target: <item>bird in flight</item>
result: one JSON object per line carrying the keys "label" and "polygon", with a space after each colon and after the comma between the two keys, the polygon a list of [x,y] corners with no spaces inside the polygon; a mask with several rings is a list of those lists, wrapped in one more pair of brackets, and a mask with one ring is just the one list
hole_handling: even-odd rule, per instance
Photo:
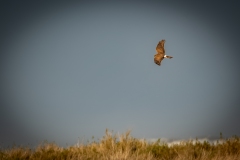
{"label": "bird in flight", "polygon": [[164,46],[165,40],[161,40],[161,42],[160,40],[156,48],[156,54],[154,56],[154,62],[158,65],[160,66],[161,65],[161,61],[165,58],[169,58],[170,59],[174,57],[166,55],[165,56],[165,51]]}

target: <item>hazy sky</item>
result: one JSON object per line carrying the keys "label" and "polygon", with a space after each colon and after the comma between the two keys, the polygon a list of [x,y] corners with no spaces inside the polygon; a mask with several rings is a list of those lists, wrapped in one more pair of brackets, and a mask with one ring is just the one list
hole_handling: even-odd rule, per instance
{"label": "hazy sky", "polygon": [[[154,138],[185,139],[198,137],[217,138],[222,131],[224,137],[240,134],[240,69],[239,61],[240,55],[240,43],[239,4],[230,2],[226,3],[203,1],[196,3],[184,1],[179,2],[149,1],[142,2],[118,1],[87,1],[69,2],[51,1],[42,2],[13,1],[5,3],[1,2],[0,16],[1,20],[0,35],[0,77],[0,147],[14,144],[23,145],[36,145],[45,140],[56,143],[63,146],[76,144],[78,140],[91,140],[92,135],[96,139],[101,138],[105,133],[106,128],[120,134],[131,128],[133,137],[150,139]],[[164,59],[160,67],[155,64],[153,60],[157,43],[162,39],[166,40],[165,46],[166,54],[173,56],[173,59]]]}

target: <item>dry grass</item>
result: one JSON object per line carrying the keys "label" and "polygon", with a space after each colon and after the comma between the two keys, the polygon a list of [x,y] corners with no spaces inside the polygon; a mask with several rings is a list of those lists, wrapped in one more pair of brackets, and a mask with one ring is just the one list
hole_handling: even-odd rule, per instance
{"label": "dry grass", "polygon": [[22,159],[26,160],[30,159],[37,160],[94,160],[240,160],[240,140],[237,136],[227,139],[221,139],[221,143],[211,144],[207,141],[205,141],[202,143],[197,140],[195,142],[191,141],[183,142],[169,146],[165,143],[161,143],[160,140],[154,143],[150,143],[144,140],[135,139],[131,136],[129,131],[121,135],[113,134],[107,130],[105,136],[98,142],[92,142],[85,145],[73,146],[67,148],[63,148],[51,143],[43,143],[33,150],[26,147],[13,147],[10,149],[0,150],[0,159],[18,160]]}

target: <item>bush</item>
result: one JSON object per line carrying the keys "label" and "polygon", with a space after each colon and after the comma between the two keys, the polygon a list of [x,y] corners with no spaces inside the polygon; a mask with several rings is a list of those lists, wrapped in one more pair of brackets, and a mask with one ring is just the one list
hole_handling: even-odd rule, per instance
{"label": "bush", "polygon": [[25,147],[17,147],[15,146],[9,149],[0,149],[0,159],[13,160],[22,160],[20,159],[29,160],[78,160],[76,159],[83,160],[128,160],[166,160],[170,159],[177,160],[186,160],[190,159],[203,160],[221,160],[240,159],[240,141],[239,137],[235,136],[231,138],[227,139],[220,139],[221,143],[211,144],[207,141],[201,142],[196,139],[196,141],[189,140],[184,142],[184,141],[179,144],[169,145],[167,143],[163,143],[159,140],[155,142],[151,143],[144,140],[136,139],[131,136],[129,131],[121,135],[117,135],[110,132],[107,129],[105,135],[99,142],[92,142],[85,145],[83,143],[79,146],[72,146],[65,148],[60,147],[53,143],[45,142],[33,150],[29,148]]}

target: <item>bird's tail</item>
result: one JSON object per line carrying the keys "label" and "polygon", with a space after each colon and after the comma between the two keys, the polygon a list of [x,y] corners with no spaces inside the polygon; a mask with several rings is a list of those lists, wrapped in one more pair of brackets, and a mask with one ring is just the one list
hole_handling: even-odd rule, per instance
{"label": "bird's tail", "polygon": [[171,59],[172,58],[174,57],[166,55],[163,57]]}

